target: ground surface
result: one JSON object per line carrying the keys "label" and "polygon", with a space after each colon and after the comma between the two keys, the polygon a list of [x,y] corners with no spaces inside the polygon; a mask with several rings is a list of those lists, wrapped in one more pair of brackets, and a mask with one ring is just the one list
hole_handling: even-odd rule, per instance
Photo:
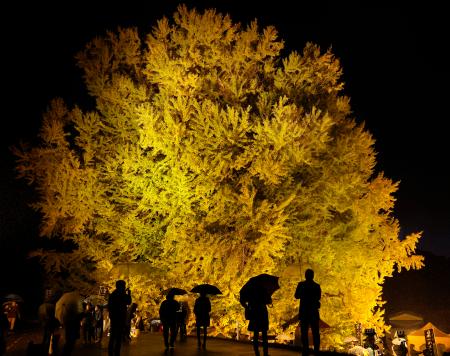
{"label": "ground surface", "polygon": [[[220,356],[224,355],[245,356],[249,356],[254,355],[253,349],[251,343],[209,338],[208,337],[206,350],[198,350],[195,337],[188,337],[187,342],[177,342],[174,349],[166,352],[164,347],[162,334],[157,332],[155,333],[147,332],[141,334],[128,345],[123,346],[121,356],[129,356],[176,355],[190,356],[199,355],[207,355]],[[42,335],[39,328],[29,328],[18,331],[14,334],[8,336],[7,356],[18,356],[26,355],[27,346],[29,342],[40,343]],[[108,338],[104,338],[101,344],[84,345],[80,340],[77,344],[73,356],[100,356],[107,355],[107,344]],[[299,351],[269,345],[269,352],[271,356],[288,356],[299,355]]]}

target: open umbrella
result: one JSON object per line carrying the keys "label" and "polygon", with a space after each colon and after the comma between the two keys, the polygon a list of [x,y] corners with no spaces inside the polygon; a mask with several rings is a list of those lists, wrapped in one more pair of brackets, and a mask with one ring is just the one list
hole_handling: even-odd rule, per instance
{"label": "open umbrella", "polygon": [[55,308],[55,316],[59,321],[60,323],[64,325],[68,322],[72,321],[78,318],[80,313],[83,311],[82,306],[82,299],[78,292],[75,291],[71,292],[64,293],[56,303]]}
{"label": "open umbrella", "polygon": [[206,284],[202,284],[195,286],[192,290],[191,288],[191,292],[196,293],[198,293],[203,294],[201,293],[213,295],[222,294],[222,293],[219,289],[219,288],[213,285],[205,283]]}
{"label": "open umbrella", "polygon": [[367,350],[364,347],[357,345],[352,347],[346,352],[351,355],[362,356],[367,354]]}
{"label": "open umbrella", "polygon": [[172,287],[174,288],[170,288],[163,291],[163,294],[166,295],[170,294],[175,295],[184,295],[188,293],[186,290],[180,288]]}
{"label": "open umbrella", "polygon": [[18,302],[23,303],[24,301],[22,297],[16,294],[9,294],[5,296],[2,298],[6,301],[14,301]]}
{"label": "open umbrella", "polygon": [[360,341],[355,337],[353,336],[347,336],[349,337],[344,338],[343,342],[346,343],[356,343]]}
{"label": "open umbrella", "polygon": [[267,274],[264,273],[253,277],[249,279],[245,285],[241,288],[240,293],[240,299],[241,303],[244,303],[250,301],[265,302],[266,304],[274,292],[280,288],[278,281],[279,277]]}
{"label": "open umbrella", "polygon": [[407,341],[405,340],[407,339],[398,337],[393,339],[392,340],[392,344],[397,346],[402,344],[403,343]]}
{"label": "open umbrella", "polygon": [[95,306],[96,305],[103,306],[107,305],[108,301],[107,300],[104,296],[98,295],[90,295],[83,300],[83,302],[88,303],[89,303]]}

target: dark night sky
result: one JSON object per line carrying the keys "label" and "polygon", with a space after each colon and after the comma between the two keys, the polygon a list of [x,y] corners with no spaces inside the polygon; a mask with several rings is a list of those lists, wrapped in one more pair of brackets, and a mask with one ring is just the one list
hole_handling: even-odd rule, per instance
{"label": "dark night sky", "polygon": [[[318,43],[324,50],[331,46],[336,56],[341,60],[344,72],[345,92],[350,97],[357,121],[366,123],[366,127],[375,136],[379,162],[376,169],[395,181],[401,181],[394,215],[401,221],[402,235],[417,231],[424,231],[420,248],[438,255],[450,256],[450,174],[448,170],[450,147],[445,126],[448,121],[449,67],[444,52],[449,40],[444,31],[446,18],[443,6],[429,2],[401,7],[384,6],[378,2],[360,4],[282,0],[267,4],[261,1],[185,1],[188,6],[194,5],[198,8],[211,7],[230,14],[233,20],[246,23],[256,18],[262,26],[275,25],[288,50],[301,50],[307,41]],[[7,265],[12,257],[23,256],[37,230],[37,217],[26,207],[25,200],[30,198],[30,191],[22,182],[14,180],[13,159],[7,148],[20,141],[33,141],[38,131],[41,115],[51,98],[61,96],[69,103],[83,104],[84,87],[73,57],[92,38],[119,27],[137,26],[146,34],[156,20],[164,15],[171,17],[179,1],[95,1],[90,2],[76,1],[17,3],[2,6],[2,32],[1,81],[2,90],[1,169],[0,247],[4,256],[4,251],[15,251],[2,261]]]}

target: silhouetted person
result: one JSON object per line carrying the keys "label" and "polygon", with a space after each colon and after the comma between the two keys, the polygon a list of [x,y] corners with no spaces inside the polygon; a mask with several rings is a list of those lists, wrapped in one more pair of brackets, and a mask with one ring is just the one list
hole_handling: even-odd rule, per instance
{"label": "silhouetted person", "polygon": [[110,322],[110,336],[108,350],[110,356],[119,356],[120,352],[123,335],[126,327],[127,315],[127,306],[131,304],[131,294],[129,289],[126,289],[126,283],[122,280],[118,280],[116,283],[116,288],[110,295],[108,301],[108,307]]}
{"label": "silhouetted person", "polygon": [[124,340],[128,342],[132,341],[131,340],[131,331],[132,321],[134,317],[138,306],[136,303],[132,303],[129,308],[128,306],[127,313],[127,317],[125,330],[124,335]]}
{"label": "silhouetted person", "polygon": [[55,316],[55,305],[47,300],[39,306],[38,313],[39,317],[42,327],[43,331],[43,335],[42,344],[47,351],[50,346],[50,342],[55,331],[60,325],[59,321]]}
{"label": "silhouetted person", "polygon": [[103,334],[103,311],[100,305],[96,305],[94,309],[94,313],[95,333],[94,331],[95,338],[95,342],[101,342]]}
{"label": "silhouetted person", "polygon": [[404,356],[408,355],[408,348],[406,343],[406,339],[402,338],[398,338],[399,342],[399,344],[393,344],[392,349],[394,355],[397,356]]}
{"label": "silhouetted person", "polygon": [[271,298],[264,288],[254,290],[248,301],[241,300],[241,305],[243,305],[245,309],[245,316],[249,323],[248,330],[253,332],[253,348],[256,356],[260,356],[259,349],[259,335],[261,332],[263,351],[263,355],[268,356],[268,342],[267,333],[269,326],[267,304],[272,304]]}
{"label": "silhouetted person", "polygon": [[84,343],[86,344],[91,343],[94,339],[95,333],[94,335],[95,327],[94,316],[94,312],[90,303],[87,303],[84,310],[82,320],[82,327]]}
{"label": "silhouetted person", "polygon": [[373,356],[377,354],[378,347],[376,343],[376,334],[374,329],[366,329],[365,332],[364,348],[369,352],[369,356]]}
{"label": "silhouetted person", "polygon": [[[196,326],[197,334],[198,348],[202,348],[205,349],[206,347],[207,329],[210,324],[210,318],[211,304],[209,299],[206,295],[206,293],[202,292],[195,302],[194,307],[194,312],[196,319]],[[203,345],[201,342],[201,330],[203,327]]]}
{"label": "silhouetted person", "polygon": [[309,351],[308,330],[311,327],[313,338],[315,356],[318,355],[320,350],[319,320],[320,321],[319,313],[321,294],[321,289],[319,284],[314,281],[314,271],[311,269],[307,269],[305,273],[305,281],[298,283],[295,294],[295,298],[300,300],[299,315],[301,335],[302,345],[302,351],[304,356],[308,355]]}
{"label": "silhouetted person", "polygon": [[62,355],[67,356],[71,355],[74,349],[76,342],[80,337],[80,325],[82,314],[77,314],[71,317],[64,321],[64,332],[65,342],[62,351]]}
{"label": "silhouetted person", "polygon": [[6,352],[6,337],[7,331],[9,328],[9,322],[5,313],[1,312],[0,315],[0,355],[4,355]]}
{"label": "silhouetted person", "polygon": [[43,342],[44,347],[48,350],[49,350],[51,345],[52,350],[54,350],[57,348],[59,339],[59,335],[55,333],[60,326],[60,324],[57,318],[55,317],[54,317],[49,320],[44,333]]}
{"label": "silhouetted person", "polygon": [[[161,322],[163,326],[163,332],[164,342],[166,349],[170,348],[174,348],[174,344],[176,339],[177,333],[177,312],[180,307],[179,303],[174,299],[174,294],[169,292],[166,297],[166,298],[161,304],[159,312]],[[169,332],[170,334],[170,341],[169,338]]]}
{"label": "silhouetted person", "polygon": [[414,344],[410,344],[409,347],[409,354],[412,356],[418,356],[422,354],[424,353],[420,351],[416,351],[415,349],[415,345]]}
{"label": "silhouetted person", "polygon": [[11,303],[7,304],[5,309],[6,309],[7,316],[9,323],[10,327],[10,331],[13,332],[15,331],[15,325],[16,321],[20,316],[19,310],[19,306],[16,301],[12,301]]}
{"label": "silhouetted person", "polygon": [[187,337],[187,333],[186,326],[189,316],[189,307],[187,302],[186,301],[182,301],[181,303],[180,301],[180,308],[177,313],[178,321],[178,331],[180,335],[180,341],[185,341]]}

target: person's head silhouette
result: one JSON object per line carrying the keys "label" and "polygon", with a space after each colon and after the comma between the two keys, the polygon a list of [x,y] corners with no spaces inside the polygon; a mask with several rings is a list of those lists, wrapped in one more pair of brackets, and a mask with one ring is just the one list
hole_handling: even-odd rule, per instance
{"label": "person's head silhouette", "polygon": [[126,287],[126,282],[123,280],[117,280],[116,283],[116,289],[120,291],[125,291]]}
{"label": "person's head silhouette", "polygon": [[307,269],[305,272],[305,277],[307,281],[312,281],[314,278],[314,271],[311,269]]}

